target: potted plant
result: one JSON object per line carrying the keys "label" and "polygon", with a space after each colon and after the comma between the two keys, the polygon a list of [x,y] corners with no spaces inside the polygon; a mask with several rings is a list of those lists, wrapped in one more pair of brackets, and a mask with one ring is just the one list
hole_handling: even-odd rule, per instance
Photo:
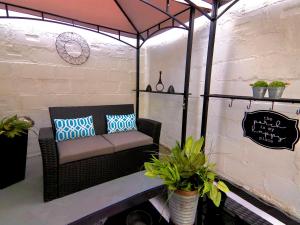
{"label": "potted plant", "polygon": [[265,81],[261,80],[254,83],[255,84],[250,84],[250,86],[252,86],[253,93],[253,97],[256,98],[264,98],[266,92],[268,87],[268,83]]}
{"label": "potted plant", "polygon": [[282,95],[285,89],[286,85],[288,85],[288,83],[280,81],[274,81],[270,83],[268,87],[269,97],[274,99],[278,99],[281,98]]}
{"label": "potted plant", "polygon": [[169,190],[169,205],[172,223],[183,225],[190,225],[194,223],[198,201],[199,196],[201,197],[206,196],[213,201],[214,204],[218,207],[221,201],[221,192],[228,192],[229,190],[225,183],[220,180],[218,180],[214,169],[215,164],[209,163],[208,158],[203,151],[204,138],[203,137],[195,141],[192,137],[188,137],[184,147],[182,150],[178,142],[172,150],[170,154],[159,158],[153,157],[150,162],[145,162],[145,167],[146,171],[145,175],[151,178],[160,177]]}
{"label": "potted plant", "polygon": [[28,130],[35,124],[30,118],[26,117],[19,117],[15,116],[7,117],[3,118],[0,122],[0,143],[1,147],[0,168],[0,190],[10,185],[20,181],[25,178],[26,161],[27,152],[27,148]]}

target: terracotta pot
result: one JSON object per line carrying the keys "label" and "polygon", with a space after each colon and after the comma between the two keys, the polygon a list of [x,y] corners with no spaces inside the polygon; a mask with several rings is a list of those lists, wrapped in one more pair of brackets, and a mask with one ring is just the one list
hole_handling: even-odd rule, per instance
{"label": "terracotta pot", "polygon": [[172,222],[177,225],[193,225],[195,221],[195,217],[196,215],[199,196],[197,191],[189,191],[191,192],[177,190],[177,191],[169,193],[169,206],[171,218]]}

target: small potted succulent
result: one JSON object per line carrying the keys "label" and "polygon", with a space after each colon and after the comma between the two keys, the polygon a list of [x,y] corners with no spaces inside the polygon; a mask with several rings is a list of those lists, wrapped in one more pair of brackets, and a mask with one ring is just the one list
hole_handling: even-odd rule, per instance
{"label": "small potted succulent", "polygon": [[274,81],[270,83],[268,87],[269,97],[270,98],[277,99],[281,98],[282,95],[285,89],[286,85],[288,85],[288,83],[280,81]]}
{"label": "small potted succulent", "polygon": [[210,163],[207,156],[203,151],[204,138],[203,137],[195,141],[192,137],[188,137],[184,147],[182,150],[179,143],[171,150],[171,154],[160,157],[159,159],[154,156],[151,161],[145,163],[145,167],[146,171],[145,175],[151,178],[161,178],[169,191],[169,204],[171,219],[173,223],[182,225],[187,224],[194,224],[197,207],[199,197],[207,196],[210,200],[211,199],[215,206],[219,207],[222,197],[221,192],[228,192],[229,190],[225,183],[218,179],[216,174],[214,171],[214,164]]}
{"label": "small potted succulent", "polygon": [[1,171],[0,176],[0,190],[12,184],[19,182],[25,178],[26,162],[27,153],[28,131],[32,126],[33,128],[34,122],[28,117],[18,117],[17,115],[8,117],[3,118],[0,122],[0,144],[1,148],[0,167]]}
{"label": "small potted succulent", "polygon": [[261,80],[254,83],[255,84],[250,84],[250,86],[252,86],[253,93],[253,97],[256,98],[264,98],[266,92],[268,87],[268,83],[265,81]]}

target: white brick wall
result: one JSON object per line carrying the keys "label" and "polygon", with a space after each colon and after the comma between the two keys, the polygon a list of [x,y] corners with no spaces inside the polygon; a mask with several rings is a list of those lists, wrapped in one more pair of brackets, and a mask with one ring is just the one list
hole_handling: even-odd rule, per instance
{"label": "white brick wall", "polygon": [[[0,117],[13,114],[28,115],[35,120],[38,128],[50,125],[48,110],[48,106],[86,105],[134,103],[135,95],[131,90],[135,88],[135,50],[118,42],[96,34],[55,24],[27,21],[0,20]],[[300,4],[298,0],[266,0],[256,1],[242,0],[219,21],[218,25],[211,92],[228,94],[251,95],[250,83],[258,79],[274,80],[282,79],[292,83],[285,92],[286,97],[300,98],[300,71]],[[295,151],[274,151],[260,147],[242,136],[241,123],[248,102],[235,101],[232,109],[228,108],[229,101],[211,100],[208,123],[207,150],[214,152],[211,156],[218,164],[218,172],[292,214],[300,218],[300,148],[298,144]],[[174,85],[176,91],[183,91],[186,42],[186,31],[174,30],[153,38],[142,51],[142,56],[145,60],[141,60],[142,84],[143,88],[149,83],[154,87],[158,79],[158,71],[163,70],[163,80],[166,90],[170,84]],[[190,99],[188,119],[188,135],[200,136],[202,101],[199,96],[203,91],[203,86],[208,34],[208,21],[204,18],[197,19],[193,51],[190,88],[192,95]],[[169,147],[173,146],[176,140],[180,140],[182,110],[182,97],[141,94],[141,113],[162,122],[161,142]],[[91,55],[88,61],[80,66],[73,66],[66,63],[56,54],[55,43],[57,35],[66,31],[74,31],[82,35],[90,45]],[[276,103],[274,109],[296,119],[295,111],[299,106]],[[32,155],[40,153],[36,137],[30,134],[28,153]],[[251,110],[269,108],[271,103],[254,103]]]}
{"label": "white brick wall", "polygon": [[[106,104],[135,103],[135,95],[132,91],[135,87],[135,49],[114,40],[101,35],[79,29],[48,23],[32,21],[10,20],[0,20],[0,117],[14,114],[30,116],[36,123],[36,129],[50,125],[48,110],[49,106],[97,105]],[[55,44],[56,38],[60,33],[70,31],[77,32],[85,38],[90,46],[90,56],[87,62],[83,65],[75,66],[69,64],[62,60],[56,51]],[[28,154],[31,155],[39,154],[40,150],[37,141],[37,137],[31,132],[29,140]]]}
{"label": "white brick wall", "polygon": [[[279,79],[287,81],[291,83],[284,94],[285,97],[300,98],[300,2],[296,0],[266,0],[256,1],[242,0],[220,19],[218,23],[212,79],[211,93],[245,95],[251,95],[249,84],[258,79],[264,79],[268,81]],[[207,151],[213,152],[210,157],[218,163],[218,172],[231,180],[288,212],[300,218],[300,145],[298,144],[294,152],[288,151],[277,151],[264,148],[243,137],[241,122],[249,102],[234,101],[232,109],[228,107],[230,100],[222,100],[212,99],[210,103],[208,123]],[[166,88],[172,83],[177,91],[183,91],[186,43],[187,34],[183,31],[177,30],[160,35],[147,43],[146,48],[147,79],[153,87],[158,79],[158,71],[163,70],[163,81]],[[209,26],[205,18],[197,19],[194,41],[190,88],[192,95],[189,106],[188,119],[188,134],[199,138],[201,123],[202,99],[198,97],[203,93],[203,87]],[[162,122],[161,142],[170,147],[174,145],[176,140],[180,140],[182,111],[182,97],[175,96],[149,95],[149,116]],[[299,105],[275,103],[274,109],[291,117],[300,119],[295,113]],[[266,109],[271,107],[271,103],[253,103],[251,110]]]}

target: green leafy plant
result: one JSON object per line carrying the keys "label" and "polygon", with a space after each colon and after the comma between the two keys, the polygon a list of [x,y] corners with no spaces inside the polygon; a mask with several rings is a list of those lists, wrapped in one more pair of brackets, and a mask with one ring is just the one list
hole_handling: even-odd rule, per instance
{"label": "green leafy plant", "polygon": [[13,115],[15,116],[7,117],[3,118],[0,122],[0,135],[3,135],[9,138],[14,138],[15,136],[19,136],[21,135],[31,128],[34,124],[34,122],[28,117],[18,117],[17,115]]}
{"label": "green leafy plant", "polygon": [[178,141],[176,145],[171,151],[171,154],[158,159],[154,155],[151,160],[152,161],[144,163],[146,171],[145,175],[151,178],[155,178],[158,177],[162,179],[170,191],[180,190],[187,191],[197,191],[202,198],[205,195],[213,201],[216,206],[219,206],[221,201],[221,192],[228,192],[229,190],[225,183],[217,179],[217,175],[214,171],[215,164],[209,163],[208,159],[203,150],[204,139],[203,137],[196,141],[190,136],[186,141],[184,148],[181,149]]}
{"label": "green leafy plant", "polygon": [[274,81],[270,83],[269,86],[270,87],[286,87],[284,86],[288,85],[288,83],[280,81]]}
{"label": "green leafy plant", "polygon": [[262,81],[258,81],[253,84],[250,84],[250,86],[255,87],[268,87],[268,83],[266,81],[260,80]]}

